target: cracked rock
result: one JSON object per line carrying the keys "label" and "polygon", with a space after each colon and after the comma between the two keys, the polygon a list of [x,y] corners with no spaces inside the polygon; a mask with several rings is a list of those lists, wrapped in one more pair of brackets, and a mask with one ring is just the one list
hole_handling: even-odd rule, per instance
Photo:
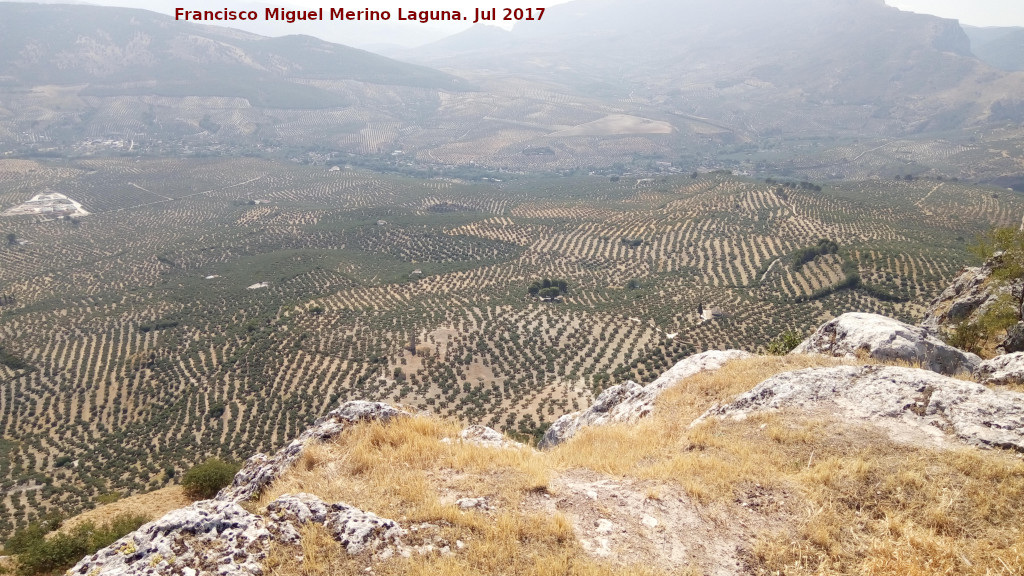
{"label": "cracked rock", "polygon": [[713,416],[741,417],[752,412],[793,407],[804,408],[823,407],[846,416],[867,420],[893,430],[899,425],[908,425],[936,437],[943,437],[947,431],[964,443],[980,447],[998,447],[1024,452],[1024,394],[1002,390],[996,391],[979,384],[943,376],[929,371],[911,368],[870,366],[843,366],[828,368],[813,368],[779,374],[762,382],[727,405],[711,408],[693,424]]}

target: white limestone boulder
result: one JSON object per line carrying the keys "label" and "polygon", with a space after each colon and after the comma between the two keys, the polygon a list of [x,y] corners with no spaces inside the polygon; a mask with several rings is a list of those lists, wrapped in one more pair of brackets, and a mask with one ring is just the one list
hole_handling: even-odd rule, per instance
{"label": "white limestone boulder", "polygon": [[982,362],[978,368],[977,375],[981,380],[982,384],[991,385],[1024,385],[1024,352],[1016,352],[1011,354],[1002,355]]}
{"label": "white limestone boulder", "polygon": [[401,540],[409,533],[395,522],[341,503],[327,504],[312,494],[285,494],[268,505],[266,516],[251,513],[234,502],[206,500],[172,512],[143,526],[109,546],[82,560],[68,572],[68,576],[152,576],[168,574],[216,574],[224,576],[264,575],[263,562],[267,557],[272,543],[296,544],[300,541],[299,528],[308,523],[323,524],[350,555],[370,554],[379,559],[412,552]]}
{"label": "white limestone boulder", "polygon": [[881,361],[901,361],[919,365],[924,369],[943,374],[973,373],[981,362],[980,357],[948,345],[932,335],[924,328],[909,325],[897,320],[878,315],[865,313],[846,313],[824,324],[808,338],[794,349],[790,354],[808,354],[815,353],[829,356],[853,358],[862,355]]}
{"label": "white limestone boulder", "polygon": [[225,576],[243,576],[264,574],[261,564],[267,555],[272,537],[263,518],[250,513],[235,503],[206,500],[172,512],[157,520],[149,523],[111,545],[85,558],[68,571],[68,575],[97,576],[116,576],[155,575],[171,573],[218,574]]}
{"label": "white limestone boulder", "polygon": [[515,441],[508,438],[501,433],[489,427],[480,425],[472,425],[462,430],[458,436],[464,442],[490,447],[499,448],[528,448],[523,444]]}
{"label": "white limestone boulder", "polygon": [[980,447],[997,447],[1024,452],[1024,394],[1007,391],[997,391],[977,383],[959,380],[921,369],[887,366],[843,366],[800,370],[777,375],[762,382],[727,405],[713,407],[694,423],[715,416],[740,417],[758,411],[792,408],[812,410],[820,408],[829,413],[873,422],[891,430],[912,429],[937,438],[951,436],[964,443]]}
{"label": "white limestone boulder", "polygon": [[994,299],[988,280],[993,270],[992,262],[980,267],[966,267],[960,270],[949,286],[930,303],[921,324],[925,328],[935,331],[972,317],[975,312]]}

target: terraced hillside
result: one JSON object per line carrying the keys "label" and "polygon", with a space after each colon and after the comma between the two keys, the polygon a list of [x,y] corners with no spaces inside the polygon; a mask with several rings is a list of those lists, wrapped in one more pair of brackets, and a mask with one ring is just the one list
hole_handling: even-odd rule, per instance
{"label": "terraced hillside", "polygon": [[[828,315],[859,309],[913,320],[968,259],[964,240],[991,226],[1017,224],[1024,204],[1014,193],[939,180],[888,180],[832,186],[747,180],[722,173],[651,179],[591,177],[529,178],[473,183],[442,179],[413,180],[375,173],[246,159],[220,160],[95,159],[58,162],[0,161],[0,212],[48,190],[80,202],[89,216],[57,219],[46,214],[0,218],[0,437],[0,534],[49,510],[88,508],[99,496],[158,488],[193,463],[214,455],[232,459],[277,448],[342,399],[387,399],[530,437],[565,412],[584,406],[603,388],[628,378],[646,382],[692,351],[728,347],[758,350],[786,328],[805,332]],[[527,294],[530,283],[546,278],[566,281],[569,291],[553,303]],[[800,262],[796,254],[821,240],[833,240],[839,247]]]}

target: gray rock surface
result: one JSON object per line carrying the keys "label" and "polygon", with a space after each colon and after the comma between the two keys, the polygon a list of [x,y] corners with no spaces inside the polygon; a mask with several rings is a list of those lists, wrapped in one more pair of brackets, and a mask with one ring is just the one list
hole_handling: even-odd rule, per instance
{"label": "gray rock surface", "polygon": [[[947,288],[930,303],[920,326],[934,333],[949,333],[960,321],[977,322],[983,314],[1005,294],[1012,294],[1015,300],[1020,301],[1024,285],[1024,280],[1002,281],[994,281],[991,276],[995,268],[1001,264],[1002,254],[997,254],[984,263],[982,267],[967,267],[962,269]],[[1017,323],[1008,329],[997,347],[998,353],[1007,354],[1024,350],[1024,323],[1018,314]]]}
{"label": "gray rock surface", "polygon": [[297,542],[299,538],[296,528],[311,522],[325,525],[336,539],[344,545],[348,554],[355,555],[365,553],[383,553],[387,556],[394,552],[383,552],[389,546],[393,548],[402,546],[401,538],[408,533],[395,522],[341,503],[327,504],[314,495],[303,493],[283,495],[267,506],[267,516],[271,523],[273,532],[281,535],[277,538],[285,542]]}
{"label": "gray rock surface", "polygon": [[468,497],[458,499],[455,503],[460,509],[465,510],[475,509],[486,510],[490,510],[491,506],[487,503],[487,499],[483,497],[475,498]]}
{"label": "gray rock surface", "polygon": [[665,390],[685,378],[704,371],[716,370],[728,361],[752,356],[748,353],[736,350],[727,351],[711,351],[691,356],[679,362],[646,387],[631,381],[611,387],[604,391],[588,409],[563,416],[548,429],[539,444],[539,448],[550,448],[567,440],[576,434],[582,427],[624,422],[634,422],[649,415],[653,409],[656,398]]}
{"label": "gray rock surface", "polygon": [[327,504],[312,494],[284,495],[267,506],[267,516],[251,514],[236,503],[211,500],[202,501],[170,513],[79,562],[69,573],[90,576],[133,576],[167,574],[217,574],[226,576],[263,574],[262,561],[266,559],[272,542],[299,543],[299,528],[306,523],[323,524],[351,555],[368,553],[383,558],[409,551],[400,540],[408,533],[395,522],[341,503]]}
{"label": "gray rock surface", "polygon": [[963,372],[972,374],[981,362],[979,357],[946,344],[930,334],[923,328],[909,325],[899,321],[879,315],[863,313],[846,313],[824,324],[813,334],[793,350],[792,354],[818,353],[830,356],[854,358],[862,354],[879,361],[901,361],[920,364],[922,368],[943,374],[952,375]]}
{"label": "gray rock surface", "polygon": [[997,348],[997,351],[1003,354],[1007,354],[1024,351],[1024,322],[1018,322],[1006,329],[1006,333]]}
{"label": "gray rock surface", "polygon": [[976,374],[984,385],[1024,385],[1024,352],[1017,352],[999,356],[981,363]]}
{"label": "gray rock surface", "polygon": [[506,438],[503,434],[491,428],[480,425],[472,425],[461,431],[459,436],[462,441],[485,446],[500,448],[526,448],[526,445]]}
{"label": "gray rock surface", "polygon": [[940,327],[948,326],[969,318],[980,308],[993,297],[988,287],[988,280],[992,272],[992,264],[987,262],[985,266],[977,267],[964,267],[957,275],[949,286],[937,297],[930,304],[920,325],[934,332],[939,331]]}
{"label": "gray rock surface", "polygon": [[172,512],[146,525],[76,564],[68,573],[83,576],[132,576],[172,574],[187,576],[214,574],[221,576],[262,575],[262,565],[273,542],[294,544],[300,541],[300,528],[307,523],[323,524],[351,555],[369,554],[376,558],[449,551],[447,542],[437,536],[428,541],[423,533],[432,532],[427,525],[413,526],[419,545],[405,545],[402,539],[410,534],[396,522],[342,503],[328,504],[310,494],[286,494],[268,505],[265,515],[252,514],[237,503],[257,495],[292,465],[308,442],[328,440],[341,432],[347,425],[374,420],[385,421],[409,415],[386,404],[360,401],[346,403],[319,420],[296,440],[272,457],[259,454],[250,459],[235,478],[232,486],[224,489],[215,499],[202,501]]}
{"label": "gray rock surface", "polygon": [[400,411],[387,404],[377,402],[351,401],[345,403],[318,420],[297,439],[271,457],[259,453],[248,459],[243,467],[236,475],[231,485],[225,488],[216,496],[216,500],[232,502],[240,502],[256,497],[271,483],[283,474],[299,457],[307,442],[327,440],[341,433],[347,425],[376,420],[385,422],[394,418],[410,416],[407,412]]}
{"label": "gray rock surface", "polygon": [[70,570],[69,574],[94,576],[153,575],[172,573],[217,574],[226,576],[263,575],[261,562],[267,555],[272,537],[263,518],[248,512],[235,503],[206,500],[169,513],[158,520],[149,523],[111,545],[84,559]]}
{"label": "gray rock surface", "polygon": [[742,416],[756,411],[786,408],[825,408],[829,411],[850,417],[868,420],[889,428],[909,427],[939,439],[949,433],[964,443],[980,447],[997,447],[1024,451],[1024,394],[1007,391],[996,391],[976,383],[958,380],[920,369],[880,366],[842,366],[838,367],[808,369],[780,374],[766,380],[726,405],[712,408],[694,423],[713,416]]}

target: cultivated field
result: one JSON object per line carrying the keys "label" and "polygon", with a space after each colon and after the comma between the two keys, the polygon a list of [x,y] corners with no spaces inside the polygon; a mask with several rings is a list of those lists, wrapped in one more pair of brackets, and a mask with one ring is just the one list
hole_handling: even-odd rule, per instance
{"label": "cultivated field", "polygon": [[[830,315],[857,309],[913,320],[968,259],[965,243],[989,226],[1019,224],[1024,203],[1013,193],[939,180],[877,181],[825,187],[757,181],[720,174],[650,178],[523,178],[479,183],[413,178],[251,159],[183,160],[90,159],[58,162],[0,161],[0,212],[49,190],[80,202],[88,217],[43,222],[31,214],[0,218],[0,238],[15,237],[0,249],[0,534],[48,510],[89,508],[100,496],[159,488],[192,464],[213,455],[237,459],[281,446],[342,399],[387,399],[529,437],[565,412],[584,406],[604,387],[627,380],[649,381],[675,361],[697,350],[726,347],[757,350],[785,329],[806,332]],[[527,295],[529,283],[546,278],[566,280],[569,292],[556,303]],[[792,255],[822,239],[837,241],[840,249],[795,266]],[[380,123],[363,134],[365,147],[378,149],[394,135],[394,127]],[[838,289],[851,274],[859,275],[863,289]],[[725,315],[703,322],[699,311],[714,307]]]}

